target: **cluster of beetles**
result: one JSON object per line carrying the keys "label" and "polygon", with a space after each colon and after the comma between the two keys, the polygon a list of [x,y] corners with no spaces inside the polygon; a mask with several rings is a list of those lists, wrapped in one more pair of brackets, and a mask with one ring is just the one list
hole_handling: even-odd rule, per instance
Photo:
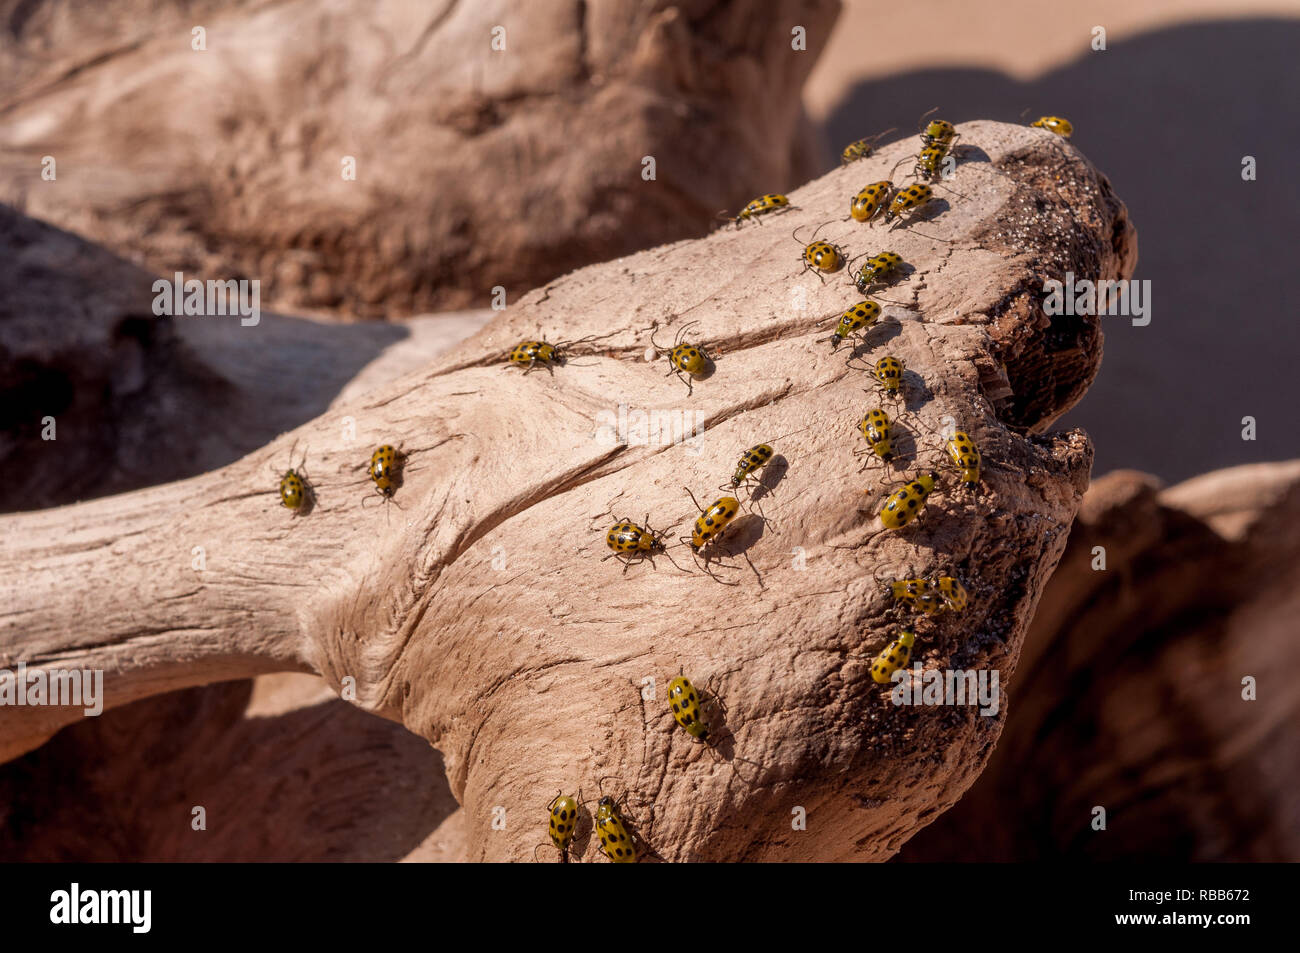
{"label": "cluster of beetles", "polygon": [[[887,224],[916,213],[934,199],[932,184],[942,177],[958,135],[950,121],[922,117],[921,147],[912,171],[915,182],[897,185],[888,179],[868,184],[850,199],[850,219],[867,225],[878,219]],[[906,262],[889,249],[870,254],[856,272],[841,248],[812,235],[808,243],[799,240],[796,229],[793,237],[803,246],[802,271],[812,271],[820,280],[848,265],[850,280],[864,298],[844,311],[828,340],[833,350],[852,336],[860,345],[883,312],[880,304],[865,297],[871,289],[897,278]],[[762,482],[760,473],[776,455],[772,443],[759,443],[743,452],[721,496],[704,508],[686,487],[698,514],[689,537],[681,537],[708,573],[709,556],[742,509],[737,494],[750,495]],[[907,609],[924,616],[963,612],[970,596],[959,578],[937,573],[931,576],[882,581],[881,590],[897,609]],[[705,707],[723,707],[715,692],[702,693],[685,675],[679,675],[669,683],[668,700],[674,719],[692,738],[707,745],[716,745],[718,732],[712,729]],[[612,863],[633,863],[639,855],[624,800],[601,793],[593,819],[601,850]],[[878,514],[884,530],[900,530],[915,520],[939,485],[940,473],[931,469],[899,485],[886,496]],[[640,523],[621,518],[605,532],[610,557],[621,560],[624,573],[634,563],[666,551],[665,532],[652,530],[647,518]],[[866,446],[854,453],[865,457],[863,469],[878,461],[887,471],[895,459],[892,433],[895,422],[880,406],[869,409],[857,424]],[[968,433],[951,428],[942,435],[943,457],[966,491],[976,491],[981,479],[981,453]],[[655,353],[667,353],[670,374],[676,374],[692,392],[694,379],[706,372],[712,360],[704,346],[686,340],[687,324],[680,329],[671,347],[661,347],[650,337]],[[580,798],[560,793],[548,805],[550,845],[566,863],[584,807]],[[553,344],[538,340],[521,342],[508,354],[508,363],[529,373],[540,365],[554,375],[554,367],[565,364],[567,350],[596,338]],[[401,449],[385,444],[374,451],[367,470],[382,500],[392,503],[406,458]],[[875,658],[869,670],[874,681],[885,686],[910,662],[916,633],[903,629]],[[281,504],[300,516],[309,511],[313,494],[303,465],[288,470],[280,480]],[[901,401],[904,367],[900,358],[885,354],[871,366],[871,375],[884,398]],[[737,227],[795,209],[785,194],[767,194],[753,200],[728,222]],[[868,157],[887,132],[849,144],[842,152],[843,165]],[[1074,130],[1068,120],[1047,115],[1030,124],[1068,139]]]}

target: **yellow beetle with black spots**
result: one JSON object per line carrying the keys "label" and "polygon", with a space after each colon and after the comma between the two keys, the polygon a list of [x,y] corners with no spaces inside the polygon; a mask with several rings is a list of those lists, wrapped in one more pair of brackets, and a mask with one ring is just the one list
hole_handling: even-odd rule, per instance
{"label": "yellow beetle with black spots", "polygon": [[[804,246],[802,257],[803,270],[815,273],[824,284],[823,272],[832,273],[841,269],[847,260],[842,248],[827,241],[815,238],[817,234],[827,223],[823,223],[813,234],[811,241]],[[796,236],[800,226],[793,229],[792,236],[800,245],[805,244]]]}
{"label": "yellow beetle with black spots", "polygon": [[1044,116],[1032,122],[1030,126],[1041,128],[1067,139],[1072,135],[1073,129],[1072,123],[1066,119],[1054,116]]}
{"label": "yellow beetle with black spots", "polygon": [[533,340],[521,342],[514,347],[510,353],[508,359],[511,364],[525,366],[525,373],[529,373],[538,364],[544,366],[553,373],[552,366],[560,361],[559,351],[556,346],[544,341]]}
{"label": "yellow beetle with black spots", "polygon": [[[547,806],[549,821],[548,833],[551,843],[559,852],[559,863],[568,863],[570,849],[579,818],[579,802],[576,797],[565,795],[561,792]],[[539,845],[534,851],[534,860],[536,860],[536,851],[546,845]]]}
{"label": "yellow beetle with black spots", "polygon": [[668,700],[675,720],[688,734],[707,744],[709,742],[710,728],[702,712],[702,701],[699,693],[687,677],[680,675],[670,682],[668,689]]}
{"label": "yellow beetle with black spots", "polygon": [[768,464],[774,455],[774,449],[770,444],[762,443],[747,449],[740,459],[728,485],[725,485],[719,489],[736,489],[756,478],[757,471]]}
{"label": "yellow beetle with black spots", "polygon": [[910,605],[925,615],[933,616],[946,611],[961,612],[967,607],[969,597],[965,588],[956,577],[944,575],[933,579],[913,578],[897,580],[885,584],[884,590],[898,602]]}
{"label": "yellow beetle with black spots", "polygon": [[915,633],[904,629],[876,658],[870,669],[873,680],[881,684],[889,684],[898,670],[906,667],[910,659],[915,639]]}
{"label": "yellow beetle with black spots", "polygon": [[791,436],[801,433],[808,429],[806,428],[782,435],[769,443],[761,443],[751,447],[742,454],[729,481],[718,487],[722,490],[736,490],[743,486],[761,483],[757,476],[758,471],[769,464],[774,457],[775,452],[772,444]]}
{"label": "yellow beetle with black spots", "polygon": [[686,374],[695,375],[703,372],[706,368],[709,357],[706,350],[702,347],[689,343],[683,343],[674,347],[670,354],[670,360],[676,369]]}
{"label": "yellow beetle with black spots", "polygon": [[759,197],[749,202],[731,221],[737,228],[744,221],[753,221],[761,225],[760,217],[766,215],[788,211],[797,207],[791,205],[788,197],[783,194],[771,193]]}
{"label": "yellow beetle with black spots", "polygon": [[887,355],[877,361],[872,370],[872,375],[886,395],[896,397],[900,396],[900,390],[904,369],[903,362],[895,356]]}
{"label": "yellow beetle with black spots", "polygon": [[913,174],[924,179],[932,181],[940,177],[943,164],[949,153],[948,146],[936,144],[923,148],[920,152],[913,170]]}
{"label": "yellow beetle with black spots", "polygon": [[858,140],[849,144],[842,150],[841,163],[845,164],[865,158],[871,154],[876,142],[895,129],[891,128],[875,136]]}
{"label": "yellow beetle with black spots", "polygon": [[595,828],[600,841],[600,849],[612,863],[635,863],[637,859],[637,851],[631,834],[618,809],[615,799],[609,796],[602,796],[599,801],[595,817]]}
{"label": "yellow beetle with black spots", "polygon": [[[314,503],[314,494],[308,478],[305,466],[306,460],[306,452],[296,468],[292,463],[296,448],[296,442],[290,453],[290,466],[280,478],[278,488],[281,506],[290,510],[294,517],[306,515]],[[271,465],[272,472],[276,472]]]}
{"label": "yellow beetle with black spots", "polygon": [[952,123],[942,119],[935,119],[927,123],[920,135],[923,148],[938,144],[948,147],[958,138],[955,127]]}
{"label": "yellow beetle with black spots", "polygon": [[855,455],[869,454],[863,465],[862,470],[871,462],[872,457],[878,458],[886,464],[892,463],[894,457],[891,434],[892,424],[887,413],[878,407],[867,412],[858,423],[858,428],[868,445],[865,450],[854,450]]}
{"label": "yellow beetle with black spots", "polygon": [[900,269],[904,262],[901,256],[892,251],[883,251],[868,258],[866,262],[851,277],[860,293],[866,294],[871,285],[881,281],[892,273]]}
{"label": "yellow beetle with black spots", "polygon": [[901,602],[914,603],[916,599],[929,589],[930,583],[926,579],[917,577],[890,581],[883,584],[883,591],[897,601]]}
{"label": "yellow beetle with black spots", "polygon": [[554,366],[567,364],[567,353],[570,348],[601,339],[610,335],[593,335],[576,340],[552,344],[542,340],[532,340],[520,342],[509,353],[507,366],[523,366],[525,376],[538,365],[545,367],[552,376]]}
{"label": "yellow beetle with black spots", "polygon": [[969,601],[969,595],[966,589],[960,581],[954,577],[948,576],[941,576],[934,582],[934,587],[942,597],[947,609],[956,612],[961,612],[965,610]]}
{"label": "yellow beetle with black spots", "polygon": [[925,591],[918,595],[913,604],[922,613],[929,616],[937,615],[945,610],[948,606],[941,593],[936,589],[932,583],[927,582],[927,587]]}
{"label": "yellow beetle with black spots", "polygon": [[281,478],[279,489],[281,505],[292,510],[295,517],[303,514],[309,491],[304,477],[291,467]]}
{"label": "yellow beetle with black spots", "polygon": [[368,469],[369,475],[379,494],[385,498],[391,498],[400,481],[400,472],[405,459],[405,454],[392,446],[386,444],[380,446],[373,452]]}
{"label": "yellow beetle with black spots", "polygon": [[674,374],[688,386],[688,395],[693,393],[693,379],[705,373],[714,359],[705,347],[686,340],[686,331],[699,322],[692,321],[685,324],[678,330],[671,348],[665,348],[658,345],[655,338],[658,328],[654,328],[651,333],[651,344],[657,353],[667,353],[669,358],[669,369],[667,377]]}
{"label": "yellow beetle with black spots", "polygon": [[945,451],[953,465],[960,473],[964,488],[972,491],[978,488],[981,472],[981,457],[978,449],[968,434],[962,431],[954,431],[945,441]]}
{"label": "yellow beetle with black spots", "polygon": [[873,327],[877,322],[882,312],[881,306],[874,301],[864,300],[852,306],[841,315],[836,329],[829,339],[833,350],[837,349],[840,343],[848,336],[860,337],[859,333]]}
{"label": "yellow beetle with black spots", "polygon": [[895,194],[889,207],[884,214],[884,221],[889,222],[903,213],[909,211],[914,212],[929,202],[934,198],[933,190],[930,185],[922,182],[913,184],[901,189]]}
{"label": "yellow beetle with black spots", "polygon": [[906,483],[888,496],[879,513],[882,524],[887,529],[899,530],[909,524],[919,513],[938,484],[939,474],[932,471]]}
{"label": "yellow beetle with black spots", "polygon": [[683,543],[688,541],[693,551],[699,553],[702,548],[719,540],[727,527],[739,512],[740,503],[735,497],[723,497],[716,500],[707,509],[701,508],[690,489],[685,487],[700,514],[694,523],[692,536],[682,538]]}
{"label": "yellow beetle with black spots", "polygon": [[648,513],[644,525],[637,524],[628,519],[618,520],[606,533],[607,546],[613,551],[602,559],[618,558],[624,565],[625,574],[632,563],[644,559],[653,560],[653,556],[664,551],[663,534],[648,527]]}
{"label": "yellow beetle with black spots", "polygon": [[821,278],[820,272],[835,272],[844,264],[844,253],[839,247],[824,240],[815,240],[806,246],[803,256],[806,270],[813,270]]}
{"label": "yellow beetle with black spots", "polygon": [[850,208],[850,215],[853,220],[862,223],[869,222],[887,203],[893,188],[893,183],[887,179],[867,185],[851,199]]}

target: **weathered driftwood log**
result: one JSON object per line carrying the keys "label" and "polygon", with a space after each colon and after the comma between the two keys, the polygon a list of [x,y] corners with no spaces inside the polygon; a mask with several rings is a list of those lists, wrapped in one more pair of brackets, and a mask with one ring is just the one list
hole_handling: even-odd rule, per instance
{"label": "weathered driftwood log", "polygon": [[[265,305],[284,310],[323,309],[370,317],[488,304],[495,285],[517,295],[573,268],[704,231],[715,212],[763,189],[786,188],[814,174],[817,150],[799,96],[839,10],[836,0],[654,3],[649,0],[532,0],[512,3],[344,2],[241,6],[111,0],[64,17],[54,5],[23,5],[9,24],[18,42],[0,46],[0,199],[159,271],[262,280]],[[796,24],[808,32],[807,50],[791,48]]]}
{"label": "weathered driftwood log", "polygon": [[[1107,861],[1158,858],[1186,862],[1294,862],[1300,859],[1300,788],[1296,752],[1300,747],[1300,699],[1291,680],[1300,665],[1295,623],[1300,607],[1300,461],[1243,466],[1204,475],[1164,490],[1151,476],[1124,470],[1108,475],[1090,487],[1064,557],[1043,596],[1015,674],[1016,704],[989,767],[959,805],[906,846],[905,860],[1020,861],[1064,859]],[[1106,809],[1106,830],[1092,827],[1096,806]]]}
{"label": "weathered driftwood log", "polygon": [[[452,790],[464,806],[467,858],[526,858],[538,840],[540,810],[558,789],[629,794],[628,809],[648,847],[664,859],[885,859],[977,777],[1003,722],[966,709],[897,707],[867,673],[872,658],[897,632],[873,575],[950,570],[972,590],[971,607],[937,626],[919,624],[916,657],[928,667],[1011,670],[1043,584],[1056,563],[1087,481],[1092,450],[1080,432],[1035,436],[1082,392],[1101,358],[1096,319],[1049,320],[1038,307],[1044,277],[1125,277],[1136,256],[1132,229],[1107,183],[1066,143],[1035,129],[979,122],[962,125],[961,164],[927,215],[894,230],[845,221],[848,197],[916,149],[912,138],[792,193],[797,212],[582,270],[537,291],[437,364],[355,397],[248,458],[199,478],[74,507],[4,518],[0,566],[4,662],[105,668],[110,705],[180,687],[276,670],[316,671],[373,712],[402,722],[443,752]],[[888,353],[905,362],[896,467],[910,474],[939,456],[933,430],[949,415],[979,443],[986,462],[980,491],[966,494],[949,473],[917,524],[885,533],[875,515],[894,475],[858,470],[856,420],[880,399],[864,364]],[[616,514],[687,532],[697,513],[683,487],[711,500],[745,448],[782,435],[757,505],[734,523],[705,574],[684,546],[625,572],[605,556],[604,532]],[[852,254],[893,248],[910,264],[909,278],[882,291],[888,314],[857,349],[826,344],[839,314],[861,297],[842,270],[823,281],[802,269],[792,226],[829,223],[820,234]],[[728,704],[717,752],[704,751],[671,722],[663,689],[682,670]],[[654,323],[661,343],[693,320],[690,337],[716,354],[712,374],[687,386],[644,358]],[[540,329],[553,339],[605,335],[552,374],[501,367],[504,352]],[[704,427],[689,443],[618,441],[619,408],[699,415]],[[7,756],[37,745],[75,713],[33,708],[0,710]],[[378,443],[402,445],[409,461],[393,505],[378,505],[363,468]],[[317,502],[305,518],[277,508],[276,481],[295,449],[304,451]],[[796,807],[808,812],[806,830],[791,829]]]}

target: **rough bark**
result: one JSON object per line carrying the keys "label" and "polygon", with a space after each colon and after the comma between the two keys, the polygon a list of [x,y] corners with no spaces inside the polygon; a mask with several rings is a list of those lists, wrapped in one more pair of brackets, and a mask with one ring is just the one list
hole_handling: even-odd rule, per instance
{"label": "rough bark", "polygon": [[[1053,328],[1015,308],[1051,261],[1093,278],[1122,277],[1133,232],[1107,185],[1068,144],[1036,129],[977,122],[961,126],[965,150],[947,200],[917,222],[891,231],[841,220],[849,196],[916,149],[913,138],[792,193],[798,212],[582,270],[534,293],[436,364],[356,396],[250,457],[198,478],[79,506],[5,518],[0,564],[4,662],[106,668],[114,705],[178,687],[278,670],[315,671],[337,686],[354,677],[361,707],[403,723],[443,752],[452,791],[465,809],[466,858],[526,858],[538,840],[533,814],[559,789],[629,791],[630,812],[650,848],[663,859],[884,859],[975,780],[1003,723],[962,709],[897,708],[867,674],[871,658],[895,634],[872,574],[950,569],[972,589],[972,607],[939,627],[918,626],[917,657],[929,667],[1012,669],[1039,594],[1061,552],[1088,478],[1092,450],[1081,432],[1028,436],[1064,411],[1082,387],[1024,379],[1054,351]],[[899,465],[910,472],[934,459],[933,428],[950,415],[978,441],[987,462],[982,490],[968,496],[950,475],[918,524],[887,534],[874,517],[889,482],[878,469],[858,473],[856,421],[874,403],[862,359],[888,353],[906,362]],[[623,574],[605,555],[604,530],[616,513],[687,531],[695,514],[683,485],[710,499],[746,447],[781,434],[761,508],[738,519],[706,576],[683,547]],[[911,264],[910,279],[881,293],[915,308],[893,306],[856,355],[824,342],[840,312],[860,297],[842,271],[823,282],[802,270],[790,227],[830,222],[821,235],[855,253],[891,246]],[[730,707],[717,759],[673,725],[662,692],[679,669],[715,689]],[[618,408],[700,412],[706,429],[690,443],[631,445],[602,441],[599,422]],[[718,360],[692,392],[644,358],[652,321],[671,334],[688,320]],[[503,352],[541,326],[552,339],[606,335],[552,375],[501,367]],[[394,507],[376,506],[361,467],[379,442],[404,445],[410,463]],[[318,505],[303,519],[276,508],[275,479],[295,446],[306,447]],[[72,716],[48,709],[3,710],[5,755],[30,749]],[[1100,359],[1100,335],[1088,324],[1074,365],[1086,380]],[[1046,227],[1032,246],[1028,230],[1068,213],[1075,228]],[[494,807],[530,820],[492,830]],[[793,807],[808,810],[808,830],[791,831]],[[637,687],[653,676],[659,695],[643,703]],[[1041,167],[1067,168],[1044,193]],[[192,547],[205,546],[206,570],[192,569]]]}

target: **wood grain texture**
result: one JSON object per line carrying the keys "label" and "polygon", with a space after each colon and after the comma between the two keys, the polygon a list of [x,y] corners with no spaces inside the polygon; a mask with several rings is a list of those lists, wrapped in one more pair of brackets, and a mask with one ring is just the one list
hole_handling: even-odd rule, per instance
{"label": "wood grain texture", "polygon": [[[464,807],[465,859],[525,859],[537,841],[533,823],[492,831],[493,808],[533,812],[558,789],[623,789],[644,840],[663,859],[887,859],[921,825],[953,803],[980,772],[1003,722],[962,709],[899,708],[868,678],[867,665],[895,632],[872,574],[950,569],[972,589],[972,607],[955,622],[918,629],[917,656],[926,666],[1011,669],[1044,584],[1061,552],[1088,479],[1092,451],[1083,433],[1029,434],[1064,411],[1079,388],[1025,378],[1059,342],[1044,315],[1022,306],[1045,261],[1094,277],[1127,277],[1132,229],[1108,187],[1072,146],[1036,129],[977,122],[960,127],[967,151],[945,200],[916,222],[891,230],[843,221],[848,197],[915,149],[913,138],[793,192],[797,213],[583,269],[529,295],[478,334],[430,365],[355,396],[254,454],[200,477],[87,504],[4,518],[0,573],[3,661],[103,667],[114,705],[165,690],[272,671],[315,671],[336,687],[355,679],[359,706],[404,724],[443,753],[452,792]],[[892,353],[907,365],[898,464],[912,473],[939,449],[929,431],[950,415],[979,442],[987,464],[980,492],[966,495],[949,475],[919,524],[885,534],[875,516],[889,481],[877,470],[858,473],[856,421],[875,402],[862,359]],[[604,529],[618,514],[687,532],[695,514],[683,486],[711,499],[745,447],[782,434],[759,512],[738,519],[705,575],[684,548],[623,574],[605,555]],[[896,301],[858,354],[825,343],[840,312],[860,298],[843,271],[822,282],[801,270],[791,227],[829,223],[821,234],[855,254],[891,246],[911,264],[908,280],[880,293]],[[714,757],[672,725],[662,691],[680,669],[726,700],[729,735]],[[608,440],[599,423],[618,408],[700,413],[704,431],[687,443],[634,445]],[[717,361],[692,390],[643,359],[654,323],[670,336],[687,321]],[[552,374],[501,367],[504,352],[540,327],[553,339],[605,335]],[[294,447],[308,446],[317,507],[303,519],[276,508],[275,476]],[[361,468],[379,442],[403,445],[410,461],[394,507],[377,505]],[[37,745],[70,717],[55,710],[0,711],[7,756]],[[1084,323],[1074,372],[1086,379],[1100,359],[1100,333]],[[1032,246],[1023,234],[1037,215],[1074,217]],[[793,807],[808,809],[808,830],[790,830]],[[190,568],[195,545],[205,546],[206,570]],[[657,698],[643,702],[637,688],[651,676]]]}

